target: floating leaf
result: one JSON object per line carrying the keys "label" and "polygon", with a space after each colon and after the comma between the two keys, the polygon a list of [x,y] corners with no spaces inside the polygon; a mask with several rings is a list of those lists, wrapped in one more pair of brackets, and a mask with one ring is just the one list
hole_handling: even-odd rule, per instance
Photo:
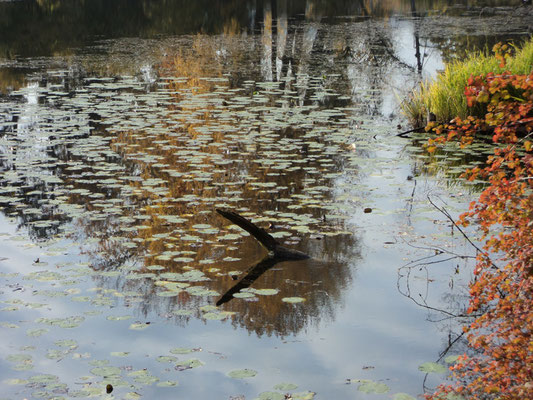
{"label": "floating leaf", "polygon": [[14,354],[6,357],[6,360],[10,362],[17,363],[31,362],[32,358],[31,355],[25,354]]}
{"label": "floating leaf", "polygon": [[126,315],[122,316],[107,316],[107,318],[105,319],[112,321],[118,321],[127,320],[133,318],[133,317],[129,315]]}
{"label": "floating leaf", "polygon": [[440,364],[432,362],[427,362],[422,364],[417,368],[421,371],[427,373],[436,373],[443,374],[447,372],[448,372],[448,368]]}
{"label": "floating leaf", "polygon": [[278,392],[274,392],[266,391],[268,392],[263,392],[259,394],[258,400],[285,400],[286,398],[284,394]]}
{"label": "floating leaf", "polygon": [[383,383],[365,379],[351,379],[350,382],[355,383],[359,383],[357,390],[362,392],[367,393],[381,394],[386,393],[390,390],[388,386]]}
{"label": "floating leaf", "polygon": [[72,350],[72,349],[76,349],[78,347],[78,343],[74,340],[68,339],[64,339],[66,340],[59,340],[54,342],[55,345],[59,347],[67,347]]}
{"label": "floating leaf", "polygon": [[31,376],[28,380],[33,383],[48,384],[57,382],[59,379],[59,377],[55,375],[47,374],[40,374],[42,375],[37,375]]}
{"label": "floating leaf", "polygon": [[279,290],[277,289],[256,289],[252,292],[258,295],[275,295],[279,293]]}
{"label": "floating leaf", "polygon": [[27,335],[31,337],[38,337],[48,332],[49,330],[45,328],[40,328],[42,329],[28,329],[26,332]]}
{"label": "floating leaf", "polygon": [[207,320],[222,320],[228,317],[230,314],[223,312],[208,312],[203,315],[203,319],[204,318]]}
{"label": "floating leaf", "polygon": [[195,368],[203,365],[205,364],[201,361],[197,359],[187,359],[189,360],[179,361],[176,364],[177,369],[182,369]]}
{"label": "floating leaf", "polygon": [[446,363],[451,364],[456,363],[460,356],[458,355],[448,355],[444,360]]}
{"label": "floating leaf", "polygon": [[110,354],[111,356],[120,357],[125,357],[129,355],[131,353],[129,352],[111,352]]}
{"label": "floating leaf", "polygon": [[293,393],[292,396],[293,399],[306,400],[312,400],[314,397],[316,393],[308,391],[306,392]]}
{"label": "floating leaf", "polygon": [[129,392],[124,395],[123,399],[128,400],[136,400],[141,399],[142,396],[139,393],[135,392]]}
{"label": "floating leaf", "polygon": [[294,390],[298,388],[298,386],[292,383],[280,383],[274,386],[275,391],[276,390],[283,391],[289,391]]}
{"label": "floating leaf", "polygon": [[398,393],[393,395],[393,400],[416,400],[416,398],[408,394],[404,393]]}
{"label": "floating leaf", "polygon": [[248,292],[242,292],[242,291],[233,294],[233,297],[238,298],[246,299],[247,298],[253,298],[257,297],[252,293]]}
{"label": "floating leaf", "polygon": [[160,387],[174,387],[179,385],[178,381],[170,381],[166,380],[168,381],[162,381],[157,383],[157,386]]}
{"label": "floating leaf", "polygon": [[282,298],[282,301],[288,303],[298,303],[303,302],[307,299],[300,297],[286,297]]}
{"label": "floating leaf", "polygon": [[175,354],[186,354],[198,351],[197,349],[189,348],[174,348],[170,350],[170,353]]}
{"label": "floating leaf", "polygon": [[238,370],[234,370],[229,372],[228,375],[229,377],[239,379],[254,377],[257,375],[257,371],[250,369],[242,369]]}
{"label": "floating leaf", "polygon": [[148,323],[134,323],[129,326],[129,329],[134,330],[142,330],[146,329],[149,325]]}
{"label": "floating leaf", "polygon": [[118,376],[122,373],[121,372],[120,368],[115,367],[111,366],[100,366],[102,367],[97,367],[90,370],[90,372],[94,375],[101,376],[106,378],[109,377]]}
{"label": "floating leaf", "polygon": [[3,382],[9,385],[25,385],[29,382],[28,381],[24,379],[19,379],[16,378],[12,379],[8,379],[4,381]]}
{"label": "floating leaf", "polygon": [[160,356],[155,359],[159,362],[164,363],[173,362],[177,361],[177,358],[172,356]]}

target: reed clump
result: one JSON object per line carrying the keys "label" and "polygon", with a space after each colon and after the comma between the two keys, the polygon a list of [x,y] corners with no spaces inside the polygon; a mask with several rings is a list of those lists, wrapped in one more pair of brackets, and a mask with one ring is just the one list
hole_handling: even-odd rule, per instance
{"label": "reed clump", "polygon": [[507,72],[514,74],[529,74],[533,68],[533,36],[520,47],[514,44],[506,45],[498,45],[497,54],[491,54],[487,51],[471,54],[466,60],[456,61],[447,64],[444,71],[437,76],[434,80],[421,83],[419,88],[410,94],[402,105],[402,110],[413,126],[423,126],[431,119],[441,122],[447,122],[456,117],[464,118],[469,115],[481,117],[484,110],[480,109],[476,110],[469,109],[464,91],[467,82],[470,77],[486,74],[490,72],[497,74]]}

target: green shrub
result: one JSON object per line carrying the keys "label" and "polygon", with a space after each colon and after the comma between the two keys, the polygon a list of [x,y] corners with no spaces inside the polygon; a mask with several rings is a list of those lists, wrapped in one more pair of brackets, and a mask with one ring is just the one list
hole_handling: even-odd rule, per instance
{"label": "green shrub", "polygon": [[507,60],[506,65],[502,67],[498,58],[485,52],[473,54],[463,61],[455,61],[446,65],[445,70],[437,76],[435,80],[429,82],[425,82],[406,99],[402,105],[402,110],[413,126],[426,125],[429,113],[433,113],[439,122],[446,122],[458,116],[463,117],[483,112],[482,108],[478,110],[468,109],[464,90],[469,77],[485,74],[490,72],[499,73],[509,71],[514,74],[527,74],[531,72],[533,64],[533,38],[530,38],[521,48],[515,47],[516,54]]}

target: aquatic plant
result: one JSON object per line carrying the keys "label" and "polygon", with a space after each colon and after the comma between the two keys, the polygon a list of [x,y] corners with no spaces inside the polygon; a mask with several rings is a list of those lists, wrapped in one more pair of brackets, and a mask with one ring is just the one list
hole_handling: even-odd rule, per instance
{"label": "aquatic plant", "polygon": [[[460,224],[467,225],[473,221],[478,222],[484,242],[483,249],[479,248],[473,281],[470,285],[470,304],[468,312],[473,318],[473,322],[464,328],[469,344],[476,352],[472,355],[462,355],[451,369],[458,380],[454,385],[441,386],[437,392],[426,397],[432,399],[449,398],[448,394],[459,394],[468,398],[496,399],[518,399],[533,398],[532,374],[533,356],[531,337],[533,322],[533,223],[533,146],[531,138],[533,134],[533,72],[527,75],[491,74],[470,78],[465,91],[468,110],[487,109],[484,117],[469,116],[465,118],[456,118],[448,124],[429,123],[428,130],[437,134],[436,139],[431,139],[428,148],[430,152],[447,141],[458,141],[461,146],[469,146],[480,133],[490,133],[495,146],[494,154],[488,157],[485,165],[467,170],[464,176],[470,180],[481,178],[487,181],[488,185],[477,200],[470,205],[470,210],[460,217]],[[506,59],[504,54],[500,59],[505,65]]]}
{"label": "aquatic plant", "polygon": [[[498,44],[494,46],[492,56],[486,52],[474,53],[465,60],[454,61],[446,65],[445,70],[432,81],[422,82],[418,90],[414,91],[406,100],[402,106],[402,110],[414,126],[419,126],[427,123],[429,113],[434,114],[436,120],[440,122],[447,122],[456,117],[466,118],[469,114],[480,118],[487,111],[483,103],[473,107],[469,106],[463,92],[468,80],[472,76],[478,76],[492,72],[498,74],[508,71],[513,74],[530,74],[533,64],[533,39],[529,39],[521,48],[513,44]],[[505,63],[501,63],[503,56]]]}

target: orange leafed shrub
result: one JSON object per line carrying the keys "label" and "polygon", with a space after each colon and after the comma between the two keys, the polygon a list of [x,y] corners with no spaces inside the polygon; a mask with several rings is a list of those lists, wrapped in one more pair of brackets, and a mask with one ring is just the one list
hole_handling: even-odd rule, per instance
{"label": "orange leafed shrub", "polygon": [[470,209],[460,217],[460,223],[466,225],[474,220],[480,227],[484,240],[484,252],[478,255],[473,281],[470,285],[470,304],[468,312],[473,315],[473,323],[464,327],[470,345],[473,350],[469,356],[463,355],[451,369],[456,382],[448,386],[442,385],[433,395],[427,395],[427,399],[445,399],[449,393],[462,395],[466,398],[514,400],[533,399],[533,153],[533,73],[526,75],[513,75],[509,74],[471,77],[465,90],[469,107],[486,107],[485,118],[468,117],[463,120],[457,118],[448,124],[427,126],[438,136],[430,141],[428,149],[432,151],[440,144],[453,140],[457,141],[463,146],[468,146],[479,133],[490,133],[495,144],[494,154],[487,158],[486,165],[466,171],[464,176],[468,179],[482,178],[489,184],[477,200],[470,205]]}

